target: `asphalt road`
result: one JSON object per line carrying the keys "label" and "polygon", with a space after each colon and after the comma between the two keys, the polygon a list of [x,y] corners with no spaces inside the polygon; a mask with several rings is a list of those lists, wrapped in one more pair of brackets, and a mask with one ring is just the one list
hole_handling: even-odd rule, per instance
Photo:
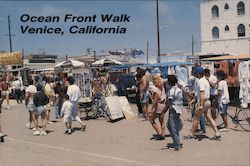
{"label": "asphalt road", "polygon": [[[235,129],[230,119],[230,131],[222,133],[222,141],[211,140],[210,138],[214,135],[212,129],[207,125],[207,135],[201,135],[196,140],[184,140],[182,137],[188,135],[191,124],[188,120],[189,115],[186,110],[182,116],[184,127],[181,133],[181,140],[183,147],[179,152],[167,150],[165,146],[173,141],[166,130],[166,139],[162,141],[158,141],[150,139],[155,132],[148,121],[138,121],[137,117],[128,120],[124,119],[112,123],[102,119],[91,120],[85,121],[87,128],[84,132],[80,131],[80,124],[73,122],[74,132],[70,135],[64,135],[65,127],[61,119],[55,123],[47,126],[48,134],[45,136],[32,136],[33,131],[26,128],[25,125],[28,120],[28,114],[25,109],[24,105],[15,103],[15,101],[11,101],[11,110],[3,109],[0,115],[3,132],[8,135],[5,139],[5,143],[0,143],[0,166],[107,166],[111,165],[120,166],[157,166],[176,165],[191,166],[195,165],[200,166],[214,165],[223,166],[238,166],[242,165],[249,166],[250,162],[249,151],[250,153],[250,133],[242,131],[238,128]],[[135,105],[131,105],[134,111],[136,110]],[[230,112],[233,112],[233,108],[230,108]],[[220,118],[217,122],[220,123]]]}

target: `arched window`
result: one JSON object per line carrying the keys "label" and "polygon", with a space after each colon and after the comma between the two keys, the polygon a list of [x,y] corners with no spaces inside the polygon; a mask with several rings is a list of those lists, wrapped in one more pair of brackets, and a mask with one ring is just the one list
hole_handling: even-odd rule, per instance
{"label": "arched window", "polygon": [[229,9],[229,5],[227,4],[225,4],[224,9],[227,10]]}
{"label": "arched window", "polygon": [[229,26],[227,24],[225,27],[225,31],[229,31]]}
{"label": "arched window", "polygon": [[237,29],[238,31],[238,37],[245,36],[245,26],[242,24],[240,24]]}
{"label": "arched window", "polygon": [[212,17],[214,18],[215,17],[219,17],[219,10],[218,6],[214,5],[212,8]]}
{"label": "arched window", "polygon": [[219,31],[218,27],[213,27],[212,32],[213,39],[214,38],[219,38]]}
{"label": "arched window", "polygon": [[237,5],[237,9],[238,15],[246,14],[245,13],[245,4],[243,2],[239,2]]}

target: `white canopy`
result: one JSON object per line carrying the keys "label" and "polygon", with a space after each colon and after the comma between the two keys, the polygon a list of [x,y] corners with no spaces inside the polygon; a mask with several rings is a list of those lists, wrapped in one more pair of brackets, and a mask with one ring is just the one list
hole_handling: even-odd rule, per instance
{"label": "white canopy", "polygon": [[66,60],[68,61],[64,61],[59,63],[54,66],[57,67],[71,67],[76,68],[83,67],[85,64],[83,62],[76,60]]}
{"label": "white canopy", "polygon": [[117,65],[122,64],[122,62],[115,60],[107,58],[105,58],[100,60],[99,60],[91,64],[94,65],[106,65],[104,64],[108,65],[106,64],[114,65],[119,64]]}

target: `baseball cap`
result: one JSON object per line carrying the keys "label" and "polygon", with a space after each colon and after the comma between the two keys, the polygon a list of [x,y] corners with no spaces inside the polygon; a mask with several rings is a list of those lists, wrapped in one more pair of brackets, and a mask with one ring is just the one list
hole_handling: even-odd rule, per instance
{"label": "baseball cap", "polygon": [[201,67],[196,67],[195,71],[197,72],[195,73],[203,73],[204,71],[205,70]]}

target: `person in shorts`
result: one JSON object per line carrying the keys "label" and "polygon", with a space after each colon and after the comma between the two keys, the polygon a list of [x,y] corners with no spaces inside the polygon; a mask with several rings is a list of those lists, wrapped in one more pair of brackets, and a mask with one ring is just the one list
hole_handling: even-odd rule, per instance
{"label": "person in shorts", "polygon": [[46,82],[44,88],[44,92],[49,99],[49,102],[45,105],[46,119],[48,124],[53,124],[53,121],[52,123],[50,113],[52,110],[55,102],[55,98],[56,96],[52,86],[51,85],[51,79],[50,77],[46,77],[45,81],[46,79]]}
{"label": "person in shorts", "polygon": [[149,91],[149,78],[146,74],[147,69],[143,69],[141,68],[138,72],[139,77],[137,78],[139,78],[137,82],[138,86],[137,84],[140,94],[140,100],[142,108],[143,114],[145,119],[149,119],[148,115],[149,111],[149,100],[150,96]]}
{"label": "person in shorts", "polygon": [[[164,140],[165,138],[165,127],[164,118],[166,111],[166,95],[164,85],[164,81],[160,74],[156,74],[153,78],[153,83],[155,86],[152,96],[153,104],[151,112],[149,113],[149,117],[151,125],[152,125],[156,132],[158,137],[157,136],[156,140]],[[159,126],[155,121],[155,119],[158,118],[160,123]]]}
{"label": "person in shorts", "polygon": [[[30,129],[31,129],[31,123],[33,122],[35,124],[34,122],[35,118],[35,108],[34,101],[33,99],[37,92],[37,88],[34,84],[33,86],[34,80],[33,82],[32,78],[28,78],[28,83],[30,85],[26,88],[25,93],[25,102],[26,108],[29,113],[29,121],[26,125],[27,128]],[[35,127],[34,130],[36,129]]]}
{"label": "person in shorts", "polygon": [[[47,135],[46,130],[46,123],[45,114],[45,110],[44,108],[47,103],[48,103],[48,99],[44,92],[43,91],[41,86],[37,86],[37,92],[33,99],[34,100],[35,112],[35,120],[34,118],[35,129],[36,129],[34,133],[32,134],[37,135]],[[41,116],[42,122],[42,129],[41,133],[39,130],[38,123],[38,117]]]}
{"label": "person in shorts", "polygon": [[72,128],[73,113],[72,114],[73,108],[73,104],[69,101],[69,97],[70,96],[66,95],[64,97],[65,102],[64,100],[61,111],[61,117],[63,117],[64,122],[66,126],[66,129],[65,134],[71,134],[72,131],[71,126]]}
{"label": "person in shorts", "polygon": [[4,101],[6,98],[7,107],[5,108],[10,109],[9,102],[9,85],[7,81],[7,77],[2,77],[2,79],[0,83],[0,88],[2,97],[1,104],[1,106]]}
{"label": "person in shorts", "polygon": [[6,136],[2,133],[1,122],[1,99],[2,101],[1,93],[1,89],[0,92],[0,142],[4,142],[4,136]]}
{"label": "person in shorts", "polygon": [[228,87],[227,83],[225,79],[226,79],[226,75],[224,71],[220,70],[217,73],[217,77],[219,81],[218,84],[218,103],[219,111],[223,121],[224,127],[219,129],[219,131],[224,132],[225,132],[229,131],[228,126],[227,116],[228,104],[230,102],[229,95]]}
{"label": "person in shorts", "polygon": [[67,95],[69,96],[69,100],[73,105],[72,111],[73,117],[76,120],[81,124],[82,128],[82,129],[80,130],[85,131],[86,127],[86,124],[82,121],[78,115],[78,101],[80,100],[81,96],[81,92],[79,87],[75,84],[74,85],[75,81],[75,80],[71,75],[67,80],[69,84],[67,90]]}
{"label": "person in shorts", "polygon": [[185,137],[187,139],[191,139],[195,138],[194,132],[195,133],[198,127],[198,122],[203,113],[210,124],[210,125],[214,131],[215,135],[213,138],[214,139],[220,139],[221,137],[220,133],[217,128],[216,123],[213,119],[209,110],[210,106],[211,108],[211,103],[209,99],[210,97],[210,85],[207,79],[205,78],[204,73],[204,69],[201,67],[196,67],[196,77],[198,78],[197,87],[197,102],[195,108],[195,114],[192,123],[192,128],[191,128],[189,136]]}

